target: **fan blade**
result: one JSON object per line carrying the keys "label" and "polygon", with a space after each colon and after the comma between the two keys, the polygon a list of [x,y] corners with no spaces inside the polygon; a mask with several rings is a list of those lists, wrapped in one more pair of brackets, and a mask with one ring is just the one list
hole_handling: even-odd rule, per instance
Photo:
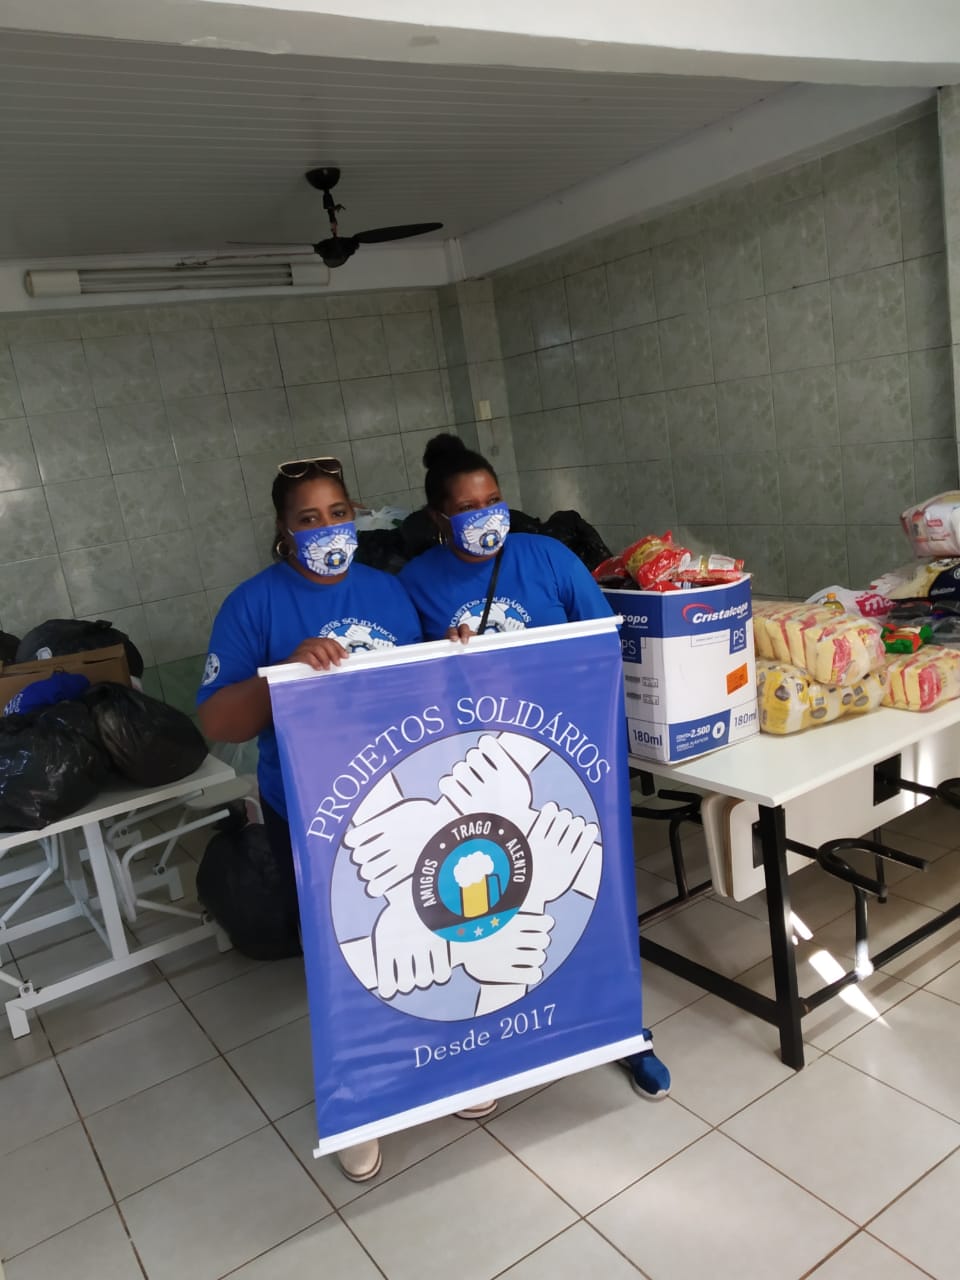
{"label": "fan blade", "polygon": [[373,244],[417,236],[438,230],[444,226],[442,222],[423,223],[403,225],[374,229],[357,233],[351,237],[360,244]]}
{"label": "fan blade", "polygon": [[226,242],[228,246],[249,247],[276,247],[288,244],[290,248],[298,248],[304,251],[311,247],[307,242],[282,242],[274,240],[265,242],[235,241],[230,241]]}
{"label": "fan blade", "polygon": [[204,259],[204,263],[217,261],[236,262],[254,262],[272,258],[280,258],[286,261],[292,261],[302,258],[312,258],[316,256],[315,251],[310,250],[296,253],[285,251],[266,253],[259,252],[248,254],[223,254]]}

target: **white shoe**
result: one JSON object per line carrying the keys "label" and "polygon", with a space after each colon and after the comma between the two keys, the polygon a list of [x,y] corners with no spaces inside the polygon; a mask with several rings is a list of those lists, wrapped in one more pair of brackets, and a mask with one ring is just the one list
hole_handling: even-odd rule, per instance
{"label": "white shoe", "polygon": [[497,1109],[498,1103],[496,1099],[461,1110],[455,1113],[458,1118],[477,1120],[484,1118],[492,1114]]}
{"label": "white shoe", "polygon": [[382,1164],[382,1157],[378,1139],[373,1139],[341,1150],[337,1154],[341,1169],[345,1177],[354,1182],[365,1182],[374,1178],[380,1171]]}

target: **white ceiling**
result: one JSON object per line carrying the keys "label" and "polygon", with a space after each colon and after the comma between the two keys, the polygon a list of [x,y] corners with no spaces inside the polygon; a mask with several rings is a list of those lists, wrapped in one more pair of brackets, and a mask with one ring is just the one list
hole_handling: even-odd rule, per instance
{"label": "white ceiling", "polygon": [[5,31],[0,37],[0,260],[213,248],[235,239],[310,242],[327,234],[319,197],[302,179],[306,168],[336,163],[345,171],[336,195],[346,207],[340,222],[344,233],[402,221],[443,220],[443,236],[464,234],[648,153],[784,90],[782,84],[709,78],[602,74],[498,68],[453,68],[258,54]]}

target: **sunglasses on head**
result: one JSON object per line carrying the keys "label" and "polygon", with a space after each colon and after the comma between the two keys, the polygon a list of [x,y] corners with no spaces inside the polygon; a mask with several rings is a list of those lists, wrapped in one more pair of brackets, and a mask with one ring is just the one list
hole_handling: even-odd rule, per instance
{"label": "sunglasses on head", "polygon": [[278,467],[278,474],[291,479],[301,479],[309,473],[313,470],[343,481],[343,464],[335,457],[318,457],[308,459],[293,460],[281,463]]}

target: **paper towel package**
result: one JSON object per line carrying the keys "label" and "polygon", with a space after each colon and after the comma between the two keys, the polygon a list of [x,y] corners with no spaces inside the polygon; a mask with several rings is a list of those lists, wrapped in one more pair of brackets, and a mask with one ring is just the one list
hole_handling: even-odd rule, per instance
{"label": "paper towel package", "polygon": [[604,591],[612,608],[622,616],[621,641],[623,654],[629,749],[632,756],[675,764],[747,738],[759,732],[750,579],[746,576],[736,583],[664,593],[609,589]]}

